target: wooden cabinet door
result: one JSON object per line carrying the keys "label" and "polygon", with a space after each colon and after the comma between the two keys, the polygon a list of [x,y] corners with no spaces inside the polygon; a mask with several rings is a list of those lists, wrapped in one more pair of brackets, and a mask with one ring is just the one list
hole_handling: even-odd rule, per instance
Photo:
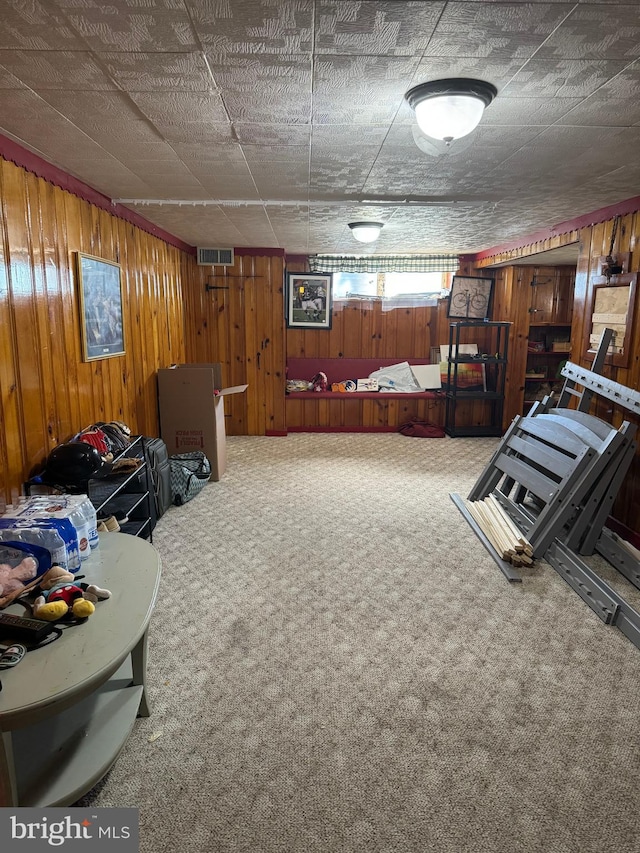
{"label": "wooden cabinet door", "polygon": [[557,293],[554,323],[570,325],[572,321],[574,290],[575,276],[574,271],[560,272],[557,287]]}
{"label": "wooden cabinet door", "polygon": [[548,324],[561,325],[570,325],[572,316],[574,281],[574,269],[558,267],[550,270],[535,269],[531,284],[531,302],[529,311],[530,325]]}
{"label": "wooden cabinet door", "polygon": [[555,274],[540,274],[536,269],[531,284],[531,302],[529,310],[530,324],[534,325],[555,322],[556,288],[556,278]]}

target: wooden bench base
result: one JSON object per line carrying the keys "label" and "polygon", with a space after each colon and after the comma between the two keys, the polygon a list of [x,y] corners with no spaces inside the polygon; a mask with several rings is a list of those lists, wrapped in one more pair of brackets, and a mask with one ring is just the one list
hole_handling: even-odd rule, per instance
{"label": "wooden bench base", "polygon": [[288,395],[286,399],[286,413],[287,431],[358,432],[395,432],[399,426],[415,417],[440,426],[444,426],[445,398],[441,392],[426,392],[411,394],[353,392],[353,393],[300,392]]}
{"label": "wooden bench base", "polygon": [[[304,391],[288,393],[286,397],[286,415],[287,431],[350,432],[395,432],[399,426],[415,417],[440,426],[444,426],[444,393],[440,391],[426,391],[414,393],[383,392],[323,392]],[[329,384],[350,379],[364,378],[377,369],[404,361],[416,364],[430,363],[425,359],[397,358],[350,359],[346,358],[291,358],[287,358],[287,378],[310,380],[318,372],[326,373]]]}

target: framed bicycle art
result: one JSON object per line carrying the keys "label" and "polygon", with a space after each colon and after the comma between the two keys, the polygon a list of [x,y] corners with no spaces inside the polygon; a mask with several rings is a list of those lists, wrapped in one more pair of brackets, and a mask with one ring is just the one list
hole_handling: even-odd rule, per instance
{"label": "framed bicycle art", "polygon": [[494,279],[490,278],[467,276],[457,276],[453,276],[448,308],[448,317],[453,319],[486,320],[490,318]]}

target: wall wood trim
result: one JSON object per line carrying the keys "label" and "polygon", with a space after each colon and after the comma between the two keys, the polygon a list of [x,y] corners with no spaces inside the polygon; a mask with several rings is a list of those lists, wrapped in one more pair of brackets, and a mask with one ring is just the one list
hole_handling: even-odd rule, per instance
{"label": "wall wood trim", "polygon": [[[185,360],[182,288],[196,266],[193,258],[166,242],[11,163],[0,158],[0,204],[2,212],[0,239],[0,448],[0,500],[10,500],[18,494],[25,478],[42,463],[52,448],[95,420],[121,419],[139,434],[158,435],[156,368]],[[75,254],[78,250],[122,265],[126,355],[86,363],[82,361],[78,294],[75,269]]]}

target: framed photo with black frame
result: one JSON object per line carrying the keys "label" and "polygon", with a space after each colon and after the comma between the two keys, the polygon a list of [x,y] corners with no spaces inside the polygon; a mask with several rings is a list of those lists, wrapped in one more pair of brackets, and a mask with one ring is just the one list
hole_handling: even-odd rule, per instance
{"label": "framed photo with black frame", "polygon": [[83,357],[83,361],[88,361],[122,355],[125,353],[121,268],[119,264],[82,253],[77,252],[77,270]]}
{"label": "framed photo with black frame", "polygon": [[494,279],[485,277],[461,276],[454,275],[448,305],[448,317],[452,319],[485,320],[490,319],[493,291]]}
{"label": "framed photo with black frame", "polygon": [[331,329],[332,321],[332,274],[288,272],[286,278],[286,298],[285,303],[287,328]]}

